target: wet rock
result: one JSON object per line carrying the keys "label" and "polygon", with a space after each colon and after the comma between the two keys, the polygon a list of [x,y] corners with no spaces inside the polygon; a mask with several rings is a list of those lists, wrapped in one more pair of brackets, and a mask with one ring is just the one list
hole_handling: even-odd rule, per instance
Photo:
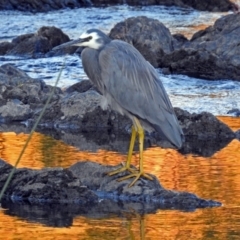
{"label": "wet rock", "polygon": [[184,133],[184,135],[191,136],[198,136],[200,140],[201,139],[205,139],[207,138],[212,139],[216,138],[221,139],[233,139],[235,136],[233,131],[225,124],[219,120],[212,114],[207,112],[203,112],[199,114],[193,113],[192,114],[179,108],[175,108],[175,110],[176,114]]}
{"label": "wet rock", "polygon": [[[122,173],[115,176],[109,176],[105,173],[116,168],[111,166],[104,166],[97,163],[87,161],[83,161],[75,164],[68,169],[56,168],[48,168],[40,170],[22,169],[16,169],[13,178],[5,192],[4,199],[14,201],[26,201],[32,203],[76,203],[82,205],[93,205],[98,203],[100,199],[107,199],[125,202],[133,202],[150,203],[155,204],[156,208],[161,207],[193,210],[197,208],[208,207],[221,206],[221,203],[215,201],[202,199],[191,193],[166,190],[163,188],[155,176],[152,176],[154,180],[150,181],[142,178],[131,188],[127,187],[131,180],[126,180],[122,182],[115,181],[117,178],[127,173]],[[0,190],[3,187],[8,175],[12,169],[11,165],[6,163],[0,159]]]}
{"label": "wet rock", "polygon": [[91,6],[97,6],[121,4],[138,5],[163,5],[170,6],[191,7],[199,10],[208,11],[225,11],[234,10],[236,7],[231,1],[227,0],[205,0],[201,1],[193,0],[156,0],[125,0],[123,3],[123,0],[113,0],[115,1],[107,0],[70,0],[66,1],[62,0],[43,0],[39,1],[25,0],[10,1],[0,0],[0,10],[16,10],[25,11],[42,12],[59,9],[66,8],[71,8]]}
{"label": "wet rock", "polygon": [[0,45],[0,55],[4,55],[8,53],[14,46],[14,44],[10,42],[4,41],[5,42],[1,42]]}
{"label": "wet rock", "polygon": [[171,73],[178,73],[200,78],[216,80],[214,79],[227,79],[240,80],[240,59],[239,55],[240,51],[240,41],[239,37],[240,31],[240,14],[230,14],[217,20],[214,25],[209,27],[194,34],[191,40],[177,45],[175,42],[175,49],[170,53],[164,55],[160,62],[159,66],[161,66],[169,69]]}
{"label": "wet rock", "polygon": [[[81,93],[73,92],[69,94],[66,94],[58,101],[53,102],[47,109],[42,119],[41,123],[42,127],[44,125],[50,128],[54,128],[54,126],[64,129],[84,129],[84,126],[82,125],[82,121],[86,113],[94,111],[100,104],[101,100],[101,96],[97,92],[93,91],[86,91],[88,92]],[[98,123],[101,124],[102,122]]]}
{"label": "wet rock", "polygon": [[22,0],[10,1],[0,0],[0,9],[3,10],[16,10],[25,11],[42,12],[60,9],[65,8],[74,8],[84,6],[89,6],[89,1],[87,0],[78,0],[80,1],[74,0],[67,0],[69,1],[61,0]]}
{"label": "wet rock", "polygon": [[[39,125],[39,129],[58,129],[60,130],[80,132],[87,134],[93,134],[98,142],[102,142],[113,138],[108,136],[113,136],[122,133],[128,136],[130,132],[132,123],[128,118],[110,110],[104,111],[100,107],[102,99],[101,95],[93,89],[88,80],[71,87],[64,92],[57,88],[55,90],[52,99],[43,116]],[[30,129],[38,117],[53,87],[47,85],[42,81],[30,78],[22,71],[16,68],[11,64],[0,66],[0,120],[3,122],[14,122],[19,121],[23,123]],[[185,136],[195,137],[199,141],[203,141],[203,149],[206,142],[212,140],[214,144],[208,146],[213,146],[214,151],[223,146],[235,137],[235,133],[226,125],[220,121],[213,115],[205,112],[197,114],[188,112],[176,107],[175,111],[184,132]],[[167,142],[162,140],[160,135],[157,132],[146,135],[150,145],[155,144],[165,147],[173,147]],[[187,142],[186,152],[190,151],[191,148]],[[208,150],[209,155],[212,152]]]}
{"label": "wet rock", "polygon": [[[227,79],[240,80],[240,60],[239,56],[240,50],[240,42],[239,38],[240,30],[240,14],[230,14],[217,20],[214,25],[198,32],[189,40],[180,34],[171,35],[169,30],[160,21],[144,17],[133,17],[117,24],[111,31],[109,36],[114,39],[120,39],[129,43],[136,47],[149,62],[155,67],[161,67],[166,74],[177,73],[184,74],[193,77],[212,80]],[[27,34],[17,37],[9,44],[5,42],[0,43],[0,53],[18,55],[26,55],[32,57],[46,56],[46,57],[66,54],[81,53],[82,49],[75,46],[59,49],[53,48],[60,44],[69,41],[69,37],[55,27],[43,27],[35,34]]]}
{"label": "wet rock", "polygon": [[165,27],[162,23],[157,20],[145,17],[133,17],[121,22],[116,24],[111,31],[109,35],[112,39],[117,39],[125,41],[131,44],[140,51],[143,56],[155,67],[157,67],[159,59],[161,58],[163,54],[169,53],[173,51],[172,42],[173,42],[173,38],[168,28]]}
{"label": "wet rock", "polygon": [[231,14],[218,19],[213,26],[209,27],[194,34],[190,41],[180,34],[175,34],[172,36],[167,28],[157,20],[155,20],[145,17],[135,17],[127,19],[126,20],[115,25],[111,31],[109,36],[114,39],[120,39],[131,44],[139,50],[146,59],[155,67],[159,67],[164,69],[164,73],[178,73],[198,78],[214,80],[227,79],[240,80],[240,60],[239,56],[240,50],[240,38],[238,37],[240,33],[240,14]]}
{"label": "wet rock", "polygon": [[226,113],[237,117],[239,117],[240,115],[240,109],[236,108],[230,110]]}
{"label": "wet rock", "polygon": [[235,9],[235,7],[233,3],[231,1],[227,0],[219,0],[221,1],[215,0],[208,0],[203,1],[193,0],[182,0],[182,2],[188,6],[189,6],[195,9],[203,11],[211,11],[216,12],[223,11],[227,11]]}
{"label": "wet rock", "polygon": [[[210,157],[214,155],[214,154],[227,146],[232,140],[232,138],[223,138],[219,139],[215,138],[206,138],[202,139],[197,136],[185,136],[185,141],[182,147],[179,151],[180,153],[185,154],[192,154],[205,157]],[[234,138],[237,138],[237,136],[235,132],[234,134]]]}
{"label": "wet rock", "polygon": [[[3,84],[7,84],[10,86],[18,86],[27,81],[31,79],[25,72],[11,64],[5,64],[0,67],[0,83]],[[3,91],[3,88],[0,90]],[[35,79],[34,81],[36,81]]]}
{"label": "wet rock", "polygon": [[91,89],[92,87],[93,89],[93,87],[92,83],[88,80],[81,80],[83,81],[74,84],[67,88],[65,92],[67,93],[71,93],[76,91],[77,92],[82,93],[87,91]]}
{"label": "wet rock", "polygon": [[240,129],[235,132],[236,137],[240,142]]}
{"label": "wet rock", "polygon": [[29,105],[23,105],[21,101],[10,101],[5,104],[6,105],[0,106],[0,122],[7,122],[20,121],[28,119],[32,114],[32,110],[31,110]]}
{"label": "wet rock", "polygon": [[[73,202],[83,204],[92,203],[97,201],[98,197],[91,191],[81,184],[78,178],[74,177],[72,173],[68,169],[54,168],[48,168],[40,170],[34,170],[28,169],[22,168],[24,169],[17,169],[15,172],[10,184],[5,193],[5,199],[10,199],[13,201],[27,201],[33,203],[43,202],[56,203],[65,202],[69,203]],[[7,177],[12,169],[12,166],[8,164],[4,164],[1,159],[0,170],[1,171],[0,178],[0,184],[2,189]]]}
{"label": "wet rock", "polygon": [[30,57],[36,57],[49,52],[52,48],[56,46],[66,42],[70,40],[68,36],[65,34],[59,29],[55,27],[46,27],[44,26],[39,29],[37,33],[33,34],[24,34],[17,37],[13,39],[11,43],[6,42],[0,43],[0,54],[5,55],[5,54],[14,55],[24,55]]}
{"label": "wet rock", "polygon": [[53,26],[51,27],[47,26],[43,26],[37,31],[37,35],[46,38],[48,40],[50,47],[50,48],[54,48],[54,47],[62,44],[68,41],[70,41],[69,37],[64,33],[60,29]]}
{"label": "wet rock", "polygon": [[[27,120],[33,116],[33,114],[38,115],[39,111],[39,107],[41,109],[46,101],[53,87],[45,84],[42,80],[34,79],[30,78],[26,73],[10,64],[5,64],[0,67],[0,118],[2,122],[22,121]],[[61,93],[61,88],[56,88],[51,101],[55,101],[60,97]]]}

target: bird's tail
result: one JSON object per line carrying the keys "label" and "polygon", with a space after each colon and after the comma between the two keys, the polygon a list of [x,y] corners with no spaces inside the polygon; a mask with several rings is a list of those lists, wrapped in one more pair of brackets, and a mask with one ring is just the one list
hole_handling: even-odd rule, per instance
{"label": "bird's tail", "polygon": [[185,138],[184,139],[184,134],[179,124],[176,116],[172,113],[168,113],[166,116],[165,122],[160,125],[153,125],[154,129],[158,132],[163,139],[168,141],[179,149],[180,148],[181,148]]}

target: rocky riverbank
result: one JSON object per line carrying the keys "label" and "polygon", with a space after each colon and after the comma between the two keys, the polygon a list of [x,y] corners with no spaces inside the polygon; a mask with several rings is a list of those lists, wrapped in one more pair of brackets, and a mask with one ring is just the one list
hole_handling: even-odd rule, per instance
{"label": "rocky riverbank", "polygon": [[[157,20],[145,17],[137,17],[129,18],[122,22],[117,23],[110,32],[109,35],[112,39],[119,39],[127,42],[135,46],[152,65],[163,69],[164,73],[169,74],[175,73],[208,80],[230,79],[240,81],[240,60],[238,56],[240,49],[240,38],[238,37],[240,33],[240,14],[231,14],[218,19],[213,26],[208,27],[207,29],[196,32],[190,40],[179,34],[172,35],[167,27]],[[5,41],[0,43],[0,55],[10,55],[23,56],[31,58],[57,56],[65,54],[81,53],[81,49],[73,46],[63,50],[54,51],[53,48],[70,40],[66,33],[55,27],[42,27],[35,33],[31,33],[22,35],[15,38],[10,42]]]}
{"label": "rocky riverbank", "polygon": [[200,1],[194,0],[195,1],[189,0],[170,0],[172,1],[164,0],[159,0],[155,1],[151,0],[124,0],[126,1],[121,0],[117,0],[113,1],[109,0],[67,0],[69,1],[61,0],[40,0],[36,1],[30,0],[19,0],[15,1],[9,0],[11,1],[0,0],[0,10],[16,10],[25,11],[40,12],[44,12],[53,10],[57,10],[65,8],[74,8],[94,6],[101,6],[121,4],[127,4],[135,6],[156,5],[174,6],[183,7],[189,7],[194,8],[198,10],[205,11],[211,11],[215,12],[220,11],[231,11],[229,10],[235,11],[237,8],[237,6],[229,0],[204,0]]}
{"label": "rocky riverbank", "polygon": [[[19,201],[21,200],[36,203],[50,202],[57,203],[79,203],[85,206],[96,205],[103,199],[148,203],[153,202],[156,208],[169,208],[192,209],[203,207],[220,206],[218,202],[201,199],[192,194],[175,192],[164,189],[155,177],[153,182],[141,179],[134,188],[127,189],[128,181],[121,183],[116,182],[116,177],[106,177],[104,173],[115,167],[101,165],[83,160],[67,169],[45,169],[37,171],[29,169],[17,169],[14,178],[5,195],[5,200]],[[239,29],[239,14],[232,14],[219,19],[214,26],[195,34],[190,41],[181,35],[171,35],[170,31],[160,22],[146,17],[130,18],[117,24],[110,32],[110,36],[115,39],[121,39],[134,45],[143,55],[150,62],[156,67],[162,67],[166,73],[182,73],[193,76],[211,79],[217,79],[222,78],[239,80],[239,69],[240,61],[237,54],[239,50],[240,41],[237,37]],[[91,140],[101,144],[111,137],[120,132],[124,134],[129,138],[131,123],[128,119],[111,111],[103,111],[100,107],[101,96],[89,81],[82,81],[64,90],[56,88],[49,105],[38,127],[38,131],[49,133],[53,130],[58,133],[58,138],[63,136],[62,131],[71,133],[71,139],[83,134],[92,136]],[[2,131],[7,131],[7,127],[15,127],[23,131],[30,130],[42,110],[53,87],[38,79],[30,78],[26,73],[10,64],[0,66],[0,127]],[[239,131],[235,133],[227,126],[210,113],[204,112],[196,114],[187,112],[183,109],[175,108],[175,111],[186,138],[184,145],[179,151],[183,153],[194,153],[209,156],[222,148],[235,138],[239,137]],[[37,33],[31,33],[20,36],[9,42],[0,42],[0,54],[5,55],[18,55],[30,58],[57,56],[68,53],[80,53],[81,49],[74,47],[61,51],[54,51],[54,47],[65,42],[69,41],[69,37],[59,29],[52,27],[41,27]],[[154,144],[164,147],[173,147],[163,140],[156,132],[146,136],[146,142],[150,145]],[[2,187],[12,167],[1,160],[0,167],[0,182]]]}
{"label": "rocky riverbank", "polygon": [[[101,137],[114,133],[121,132],[129,135],[131,124],[129,119],[109,110],[104,111],[100,108],[101,96],[94,88],[88,80],[76,84],[63,91],[59,88],[56,88],[53,96],[39,125],[40,131],[53,130],[63,130],[77,133],[84,133],[99,132]],[[43,107],[53,87],[45,84],[43,81],[31,78],[24,72],[10,64],[0,66],[0,104],[0,121],[4,124],[13,124],[24,125],[29,129],[33,126]],[[211,113],[203,112],[199,114],[190,113],[179,108],[175,108],[176,115],[186,137],[186,141],[182,149],[186,153],[190,152],[200,147],[202,142],[202,147],[209,150],[205,155],[210,155],[223,147],[238,136],[229,127],[220,121]],[[160,135],[153,133],[148,136],[150,144],[157,144],[164,147],[172,147],[170,144],[162,140]],[[204,147],[207,141],[209,148]],[[214,149],[213,152],[209,149]]]}
{"label": "rocky riverbank", "polygon": [[[10,200],[14,202],[27,202],[33,204],[50,204],[54,203],[63,204],[75,204],[86,207],[89,211],[99,205],[105,206],[112,205],[115,201],[122,202],[121,211],[127,205],[134,202],[141,204],[134,207],[136,212],[149,211],[151,206],[151,213],[160,208],[170,208],[186,210],[194,210],[198,208],[221,206],[221,203],[215,201],[202,199],[193,194],[185,192],[177,192],[164,189],[159,182],[156,177],[152,176],[155,180],[151,181],[141,178],[133,187],[129,188],[128,185],[131,181],[131,179],[120,182],[116,181],[117,178],[126,174],[124,173],[109,177],[106,173],[117,168],[110,166],[105,166],[89,161],[83,161],[75,164],[68,169],[56,168],[49,168],[40,170],[22,169],[16,169],[14,176],[5,193],[4,200]],[[0,189],[1,189],[13,167],[0,159]]]}

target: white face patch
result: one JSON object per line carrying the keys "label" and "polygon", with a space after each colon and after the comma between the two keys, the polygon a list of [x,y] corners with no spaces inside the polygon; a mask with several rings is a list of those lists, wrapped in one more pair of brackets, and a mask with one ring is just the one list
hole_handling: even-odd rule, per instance
{"label": "white face patch", "polygon": [[84,32],[80,37],[80,39],[89,38],[87,37],[91,37],[93,38],[86,42],[83,42],[76,45],[80,46],[89,47],[89,48],[98,49],[102,46],[101,45],[98,41],[97,43],[97,39],[99,39],[99,35],[95,32],[90,33],[90,34],[86,32]]}

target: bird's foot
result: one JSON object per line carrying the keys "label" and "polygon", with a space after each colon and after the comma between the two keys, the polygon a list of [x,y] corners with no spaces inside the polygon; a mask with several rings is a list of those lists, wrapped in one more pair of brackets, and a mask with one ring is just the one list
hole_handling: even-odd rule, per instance
{"label": "bird's foot", "polygon": [[113,171],[107,173],[107,175],[111,176],[125,171],[128,171],[132,173],[135,173],[137,170],[133,168],[129,167],[125,165],[125,167],[123,164],[123,166]]}
{"label": "bird's foot", "polygon": [[147,179],[152,181],[153,179],[149,174],[142,172],[134,172],[128,175],[118,179],[117,181],[123,181],[127,179],[135,177],[135,179],[131,182],[133,183],[130,183],[128,187],[132,187],[137,181],[140,177],[144,177],[147,178]]}

